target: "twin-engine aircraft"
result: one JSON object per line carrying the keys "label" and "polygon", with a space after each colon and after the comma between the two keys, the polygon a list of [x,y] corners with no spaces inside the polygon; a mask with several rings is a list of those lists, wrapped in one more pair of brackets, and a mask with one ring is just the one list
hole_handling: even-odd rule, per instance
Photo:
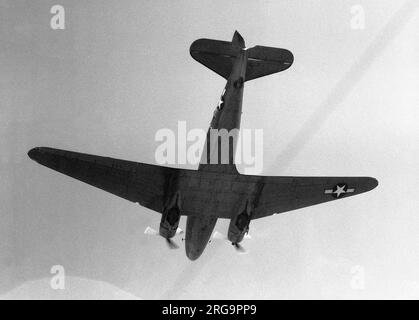
{"label": "twin-engine aircraft", "polygon": [[[237,248],[248,232],[251,220],[343,198],[370,191],[378,185],[377,179],[369,177],[303,177],[243,175],[238,172],[235,165],[234,152],[237,139],[229,142],[229,156],[225,163],[206,161],[220,150],[209,144],[209,135],[207,135],[206,147],[208,151],[202,157],[198,170],[181,169],[134,162],[44,147],[33,148],[28,153],[30,158],[47,167],[133,202],[162,214],[158,233],[170,243],[172,238],[176,235],[181,216],[187,216],[185,240],[186,256],[193,261],[201,256],[212,235],[217,219],[230,219],[227,238]],[[220,103],[215,110],[210,129],[238,130],[240,126],[244,82],[288,69],[293,64],[293,54],[285,49],[260,46],[246,48],[242,36],[236,31],[231,42],[206,39],[195,40],[190,48],[190,53],[193,58],[227,80]]]}

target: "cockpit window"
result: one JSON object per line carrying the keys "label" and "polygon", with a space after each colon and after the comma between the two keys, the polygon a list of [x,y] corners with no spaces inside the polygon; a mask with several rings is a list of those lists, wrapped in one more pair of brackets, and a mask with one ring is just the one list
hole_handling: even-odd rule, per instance
{"label": "cockpit window", "polygon": [[220,101],[218,105],[217,104],[217,109],[220,110],[224,107],[224,101]]}
{"label": "cockpit window", "polygon": [[224,104],[224,99],[225,89],[224,89],[220,98],[220,100],[217,105],[217,110],[221,110],[223,108]]}

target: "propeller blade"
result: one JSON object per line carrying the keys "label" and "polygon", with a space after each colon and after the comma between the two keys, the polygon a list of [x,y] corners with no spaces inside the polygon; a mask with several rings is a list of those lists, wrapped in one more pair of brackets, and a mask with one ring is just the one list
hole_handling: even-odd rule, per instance
{"label": "propeller blade", "polygon": [[[144,234],[154,236],[159,235],[159,232],[149,226],[145,229]],[[166,242],[169,248],[172,249],[177,249],[180,247],[171,239],[166,239]],[[177,233],[178,234],[183,233],[183,231],[182,230],[178,228]]]}
{"label": "propeller blade", "polygon": [[243,246],[242,246],[238,243],[233,243],[233,245],[239,254],[247,254],[247,252],[244,248]]}
{"label": "propeller blade", "polygon": [[147,226],[146,230],[145,228],[144,234],[149,235],[158,235],[158,232],[154,229],[149,226]]}
{"label": "propeller blade", "polygon": [[166,242],[169,248],[172,249],[177,249],[180,247],[171,239],[166,239]]}

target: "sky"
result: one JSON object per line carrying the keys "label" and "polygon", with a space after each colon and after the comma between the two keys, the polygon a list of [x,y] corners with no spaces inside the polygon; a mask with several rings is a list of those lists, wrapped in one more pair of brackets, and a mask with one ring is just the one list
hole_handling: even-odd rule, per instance
{"label": "sky", "polygon": [[[67,1],[18,1],[0,0],[0,164],[0,298],[59,299],[85,298],[182,299],[324,299],[419,298],[419,207],[418,162],[419,80],[418,41],[419,17],[417,1],[230,1]],[[355,197],[253,221],[250,225],[251,240],[242,242],[249,254],[239,256],[228,242],[212,241],[200,259],[192,263],[185,255],[184,248],[169,251],[163,239],[143,235],[147,225],[157,229],[161,215],[38,165],[27,157],[27,151],[34,146],[45,146],[147,163],[155,163],[156,132],[165,127],[176,131],[178,121],[186,121],[188,128],[207,128],[225,83],[224,79],[193,60],[188,53],[190,44],[201,37],[229,41],[236,29],[242,34],[248,47],[259,45],[285,48],[294,53],[294,63],[287,71],[245,83],[241,128],[264,129],[263,175],[338,176],[373,176],[381,183],[371,192]],[[65,30],[52,30],[50,8],[57,3],[65,8]],[[58,265],[65,269],[65,290],[53,290],[51,268]],[[364,14],[364,28],[353,28],[353,20],[360,6]],[[225,233],[229,222],[219,221],[215,229]],[[181,168],[196,168],[190,165],[174,165]]]}

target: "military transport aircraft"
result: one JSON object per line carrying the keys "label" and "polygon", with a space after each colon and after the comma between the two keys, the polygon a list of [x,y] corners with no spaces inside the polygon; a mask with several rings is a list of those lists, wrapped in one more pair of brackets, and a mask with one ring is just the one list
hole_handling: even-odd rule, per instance
{"label": "military transport aircraft", "polygon": [[[186,256],[193,261],[200,257],[209,241],[218,218],[230,219],[227,238],[237,248],[249,230],[250,220],[264,217],[355,195],[372,190],[379,184],[376,179],[369,177],[307,177],[243,175],[237,171],[234,160],[235,140],[228,145],[230,155],[227,162],[214,164],[209,161],[201,161],[198,170],[181,169],[134,162],[44,147],[33,148],[28,153],[30,158],[47,167],[155,211],[162,215],[158,233],[169,242],[177,233],[180,217],[187,216],[185,240]],[[190,53],[192,57],[227,80],[223,94],[212,119],[210,129],[238,130],[240,125],[244,82],[288,69],[293,62],[293,55],[289,50],[262,46],[246,48],[242,36],[236,31],[231,42],[207,39],[196,40],[190,47]],[[207,134],[207,152],[202,157],[209,157],[213,149],[208,142]]]}

